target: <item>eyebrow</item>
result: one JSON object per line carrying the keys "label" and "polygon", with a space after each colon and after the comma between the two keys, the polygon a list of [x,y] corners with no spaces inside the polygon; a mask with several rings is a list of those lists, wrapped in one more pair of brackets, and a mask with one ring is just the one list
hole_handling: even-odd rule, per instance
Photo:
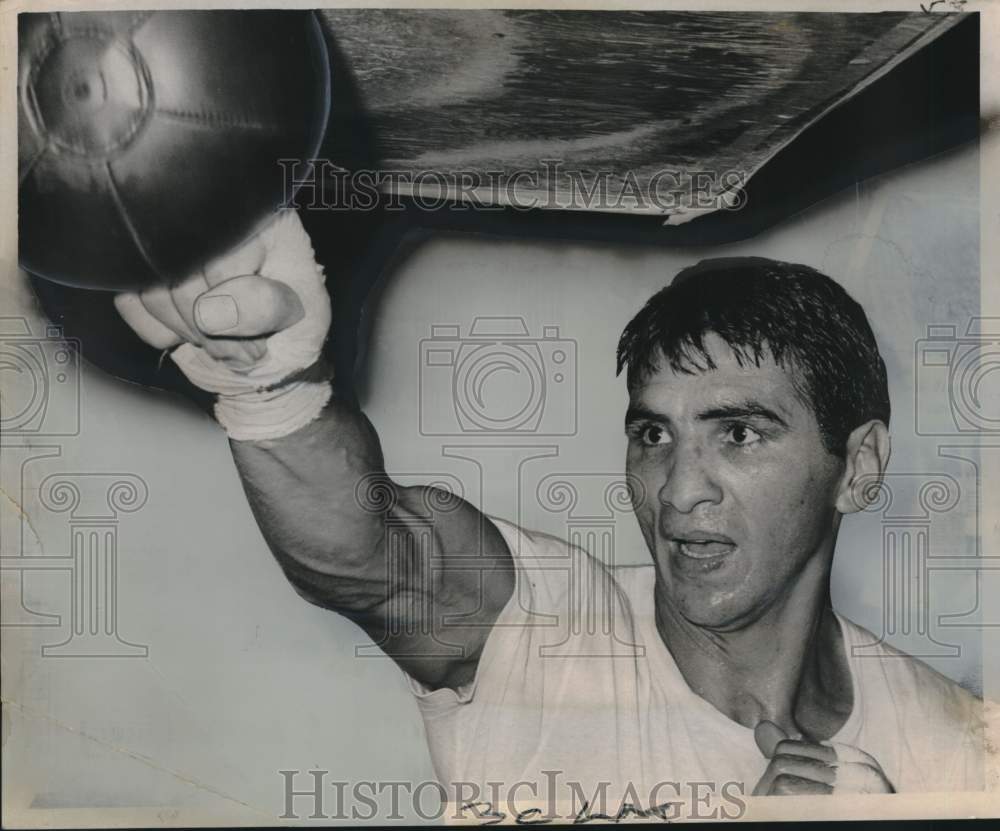
{"label": "eyebrow", "polygon": [[670,420],[667,416],[640,405],[632,405],[627,408],[625,419],[626,425],[639,421],[649,421],[665,423]]}
{"label": "eyebrow", "polygon": [[776,412],[770,408],[753,399],[747,399],[742,401],[724,405],[705,410],[697,414],[696,418],[701,421],[758,418],[770,421],[783,427],[788,427],[788,422]]}
{"label": "eyebrow", "polygon": [[[699,412],[695,417],[700,421],[704,421],[754,418],[767,420],[784,427],[788,427],[788,422],[776,412],[770,408],[753,399],[748,399],[742,401],[723,405]],[[644,420],[663,423],[669,423],[669,417],[641,405],[632,405],[627,410],[625,420],[626,424]]]}

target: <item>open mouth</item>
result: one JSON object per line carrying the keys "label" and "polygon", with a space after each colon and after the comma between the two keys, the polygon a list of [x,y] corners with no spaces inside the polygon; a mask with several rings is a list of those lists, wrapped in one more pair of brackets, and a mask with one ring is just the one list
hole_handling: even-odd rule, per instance
{"label": "open mouth", "polygon": [[704,560],[728,554],[735,549],[735,543],[711,540],[687,539],[683,540],[675,540],[681,553],[690,558]]}
{"label": "open mouth", "polygon": [[700,572],[704,569],[720,567],[737,548],[735,541],[729,537],[713,530],[701,529],[690,529],[679,533],[675,530],[667,534],[678,566],[683,567],[686,562],[688,569],[695,568]]}

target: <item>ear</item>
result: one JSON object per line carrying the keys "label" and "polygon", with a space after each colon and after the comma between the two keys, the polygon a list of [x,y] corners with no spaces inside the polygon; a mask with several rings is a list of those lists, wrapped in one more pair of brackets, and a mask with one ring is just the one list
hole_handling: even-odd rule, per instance
{"label": "ear", "polygon": [[845,469],[840,483],[836,501],[836,508],[842,514],[857,512],[865,508],[870,500],[869,495],[876,493],[876,486],[881,482],[890,457],[890,439],[887,426],[881,420],[872,420],[858,427],[849,434],[846,446]]}

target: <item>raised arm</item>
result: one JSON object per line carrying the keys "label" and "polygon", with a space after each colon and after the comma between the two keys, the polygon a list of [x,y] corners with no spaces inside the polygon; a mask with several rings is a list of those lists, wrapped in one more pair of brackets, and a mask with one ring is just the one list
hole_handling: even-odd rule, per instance
{"label": "raised arm", "polygon": [[379,439],[371,423],[348,396],[334,391],[318,359],[329,322],[329,300],[307,236],[294,214],[285,214],[241,247],[175,287],[117,297],[118,310],[142,338],[158,348],[173,348],[172,357],[195,385],[218,394],[216,417],[229,433],[234,457],[257,522],[290,582],[305,599],[353,619],[409,674],[430,687],[457,686],[471,680],[490,628],[514,588],[510,554],[500,532],[472,504],[430,487],[401,487],[386,475]]}
{"label": "raised arm", "polygon": [[471,679],[489,628],[512,592],[511,556],[498,530],[472,504],[432,487],[400,487],[385,474],[380,445],[372,424],[354,404],[334,397],[316,420],[287,437],[261,442],[232,442],[234,457],[259,526],[291,583],[307,599],[351,618],[411,675],[431,687],[459,685]]}

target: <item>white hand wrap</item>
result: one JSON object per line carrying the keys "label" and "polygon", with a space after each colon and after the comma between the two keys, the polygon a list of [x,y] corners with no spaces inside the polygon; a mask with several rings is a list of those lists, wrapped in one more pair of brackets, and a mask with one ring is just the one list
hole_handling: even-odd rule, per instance
{"label": "white hand wrap", "polygon": [[285,211],[242,246],[208,265],[204,270],[210,284],[235,276],[257,273],[286,283],[296,291],[305,313],[300,321],[266,338],[266,354],[247,370],[235,370],[194,344],[184,343],[171,353],[171,357],[189,380],[201,389],[216,393],[215,416],[231,438],[238,440],[263,440],[281,437],[303,427],[318,416],[332,394],[329,380],[303,380],[298,376],[318,362],[331,322],[331,309],[322,268],[315,261],[310,240],[294,211]]}
{"label": "white hand wrap", "polygon": [[232,439],[244,441],[259,441],[281,437],[296,431],[316,419],[330,398],[332,391],[329,381],[317,382],[295,382],[271,391],[247,393],[234,396],[220,396],[215,405],[215,417]]}

